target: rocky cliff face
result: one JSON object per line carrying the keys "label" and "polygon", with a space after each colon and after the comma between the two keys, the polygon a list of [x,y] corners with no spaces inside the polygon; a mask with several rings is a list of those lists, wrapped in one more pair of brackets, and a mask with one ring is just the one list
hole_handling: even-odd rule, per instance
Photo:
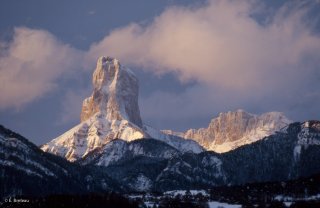
{"label": "rocky cliff face", "polygon": [[119,138],[128,141],[149,137],[147,133],[143,131],[138,102],[138,95],[139,87],[138,80],[130,69],[122,66],[117,59],[109,57],[100,57],[97,62],[96,68],[93,74],[93,83],[94,89],[92,95],[84,100],[81,115],[81,123],[57,138],[42,146],[42,150],[67,158],[70,161],[75,161],[86,155],[93,150],[106,144],[114,139]]}
{"label": "rocky cliff face", "polygon": [[229,151],[234,149],[243,145],[252,143],[272,134],[288,125],[291,121],[285,117],[283,113],[277,112],[270,112],[260,115],[256,115],[248,113],[242,110],[238,110],[234,112],[220,113],[218,117],[212,119],[208,127],[206,128],[195,129],[191,129],[183,133],[176,133],[185,138],[192,139],[196,141],[200,144],[206,149],[215,151],[220,153]]}
{"label": "rocky cliff face", "polygon": [[46,144],[40,148],[44,151],[49,152],[66,158],[70,161],[74,161],[79,160],[94,150],[102,147],[115,139],[120,139],[128,141],[145,138],[154,138],[165,142],[183,152],[191,151],[192,152],[200,152],[204,149],[194,141],[174,136],[164,134],[148,126],[144,126],[141,119],[138,103],[138,95],[139,87],[138,80],[130,69],[122,66],[117,59],[109,57],[102,57],[98,59],[96,68],[93,74],[93,83],[94,89],[92,95],[83,101],[81,116],[81,123],[57,138]]}
{"label": "rocky cliff face", "polygon": [[93,82],[94,90],[92,95],[84,100],[81,115],[81,122],[82,122],[93,116],[95,113],[99,112],[105,115],[108,120],[126,120],[142,128],[142,121],[140,116],[140,112],[138,104],[138,99],[139,87],[138,80],[130,70],[121,66],[118,60],[107,57],[102,57],[98,59],[96,70],[95,69],[93,76]]}

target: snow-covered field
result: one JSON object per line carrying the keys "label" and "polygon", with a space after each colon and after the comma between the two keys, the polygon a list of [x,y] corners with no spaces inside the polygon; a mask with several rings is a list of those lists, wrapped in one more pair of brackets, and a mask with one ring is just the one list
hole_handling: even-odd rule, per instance
{"label": "snow-covered field", "polygon": [[[168,196],[177,197],[175,196],[179,195],[183,196],[187,194],[187,191],[185,190],[172,190],[174,191],[170,191],[164,192],[164,195]],[[204,196],[209,196],[208,192],[204,190],[190,190],[190,194],[194,196],[198,194],[202,194]]]}
{"label": "snow-covered field", "polygon": [[296,198],[288,196],[280,195],[276,196],[275,199],[275,200],[283,202],[286,206],[286,207],[290,207],[292,203],[296,202],[297,201],[305,201],[320,200],[320,194],[315,195],[301,198]]}
{"label": "snow-covered field", "polygon": [[[138,194],[126,196],[133,200],[142,200],[145,207],[149,208],[158,207],[162,200],[167,200],[168,198],[175,199],[181,199],[183,202],[185,195],[189,195],[194,203],[207,203],[209,208],[240,208],[243,206],[240,204],[234,204],[227,202],[211,201],[215,199],[210,199],[210,194],[205,190],[174,190],[170,191],[166,191],[161,195],[154,195],[150,193],[144,194]],[[314,195],[306,197],[296,198],[288,196],[282,195],[278,195],[273,198],[276,201],[284,202],[283,203],[286,207],[290,207],[293,204],[298,201],[315,201],[320,200],[320,194],[316,194],[318,195]],[[198,197],[200,194],[203,198],[199,199]]]}
{"label": "snow-covered field", "polygon": [[241,208],[242,206],[237,204],[233,204],[223,203],[215,201],[210,201],[209,203],[208,201],[209,208]]}

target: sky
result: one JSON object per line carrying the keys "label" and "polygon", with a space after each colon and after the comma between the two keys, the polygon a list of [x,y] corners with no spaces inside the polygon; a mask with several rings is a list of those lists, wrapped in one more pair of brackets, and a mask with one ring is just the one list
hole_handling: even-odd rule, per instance
{"label": "sky", "polygon": [[115,0],[102,1],[72,0],[68,1],[30,0],[26,1],[4,0],[0,4],[0,123],[1,124],[23,135],[38,145],[44,144],[79,123],[82,100],[90,95],[92,90],[91,79],[97,57],[102,56],[111,56],[120,60],[121,64],[131,68],[136,74],[140,82],[140,93],[139,102],[142,119],[147,124],[159,129],[171,129],[177,131],[182,131],[192,128],[206,127],[212,118],[220,113],[240,109],[256,114],[272,111],[284,112],[287,117],[295,122],[310,119],[319,119],[320,101],[320,1],[316,0],[182,0],[164,0],[160,1],[140,0],[133,1]]}

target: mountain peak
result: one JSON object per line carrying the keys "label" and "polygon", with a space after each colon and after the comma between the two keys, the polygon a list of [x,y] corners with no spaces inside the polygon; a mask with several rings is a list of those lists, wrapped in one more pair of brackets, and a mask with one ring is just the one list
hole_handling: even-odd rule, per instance
{"label": "mountain peak", "polygon": [[243,145],[252,143],[272,134],[287,126],[292,121],[287,118],[284,113],[278,112],[269,112],[259,115],[252,114],[245,111],[241,109],[235,111],[231,111],[219,114],[219,116],[212,119],[207,128],[193,129],[186,131],[182,137],[195,140],[208,150],[212,150],[220,153],[229,151],[234,149]]}
{"label": "mountain peak", "polygon": [[118,60],[110,57],[105,57],[103,56],[99,58],[97,62],[96,68],[93,74],[93,78],[92,80],[95,91],[97,89],[101,89],[104,85],[113,80],[116,73],[120,68],[120,64],[119,64]]}
{"label": "mountain peak", "polygon": [[106,116],[108,120],[127,120],[140,127],[142,127],[142,123],[138,102],[139,85],[138,80],[130,69],[123,67],[117,59],[103,56],[98,59],[95,71],[94,71],[92,80],[94,88],[92,95],[84,100],[83,103],[81,115],[81,122],[86,120],[98,112]]}
{"label": "mountain peak", "polygon": [[96,68],[93,74],[92,82],[94,87],[92,95],[83,101],[81,116],[81,123],[41,147],[41,150],[65,157],[70,161],[75,161],[85,156],[97,148],[101,148],[113,140],[118,139],[129,141],[146,138],[154,138],[165,142],[182,152],[200,152],[204,149],[196,142],[173,136],[167,135],[150,127],[143,125],[138,104],[138,99],[139,85],[138,80],[131,70],[121,65],[117,59],[103,56],[97,60]]}

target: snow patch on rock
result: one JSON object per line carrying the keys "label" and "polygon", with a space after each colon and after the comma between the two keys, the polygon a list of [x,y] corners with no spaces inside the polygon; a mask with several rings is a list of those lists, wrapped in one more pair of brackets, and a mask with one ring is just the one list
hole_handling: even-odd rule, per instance
{"label": "snow patch on rock", "polygon": [[130,184],[132,187],[133,188],[137,191],[146,191],[150,190],[152,186],[152,182],[149,178],[142,174],[139,174],[133,184]]}

